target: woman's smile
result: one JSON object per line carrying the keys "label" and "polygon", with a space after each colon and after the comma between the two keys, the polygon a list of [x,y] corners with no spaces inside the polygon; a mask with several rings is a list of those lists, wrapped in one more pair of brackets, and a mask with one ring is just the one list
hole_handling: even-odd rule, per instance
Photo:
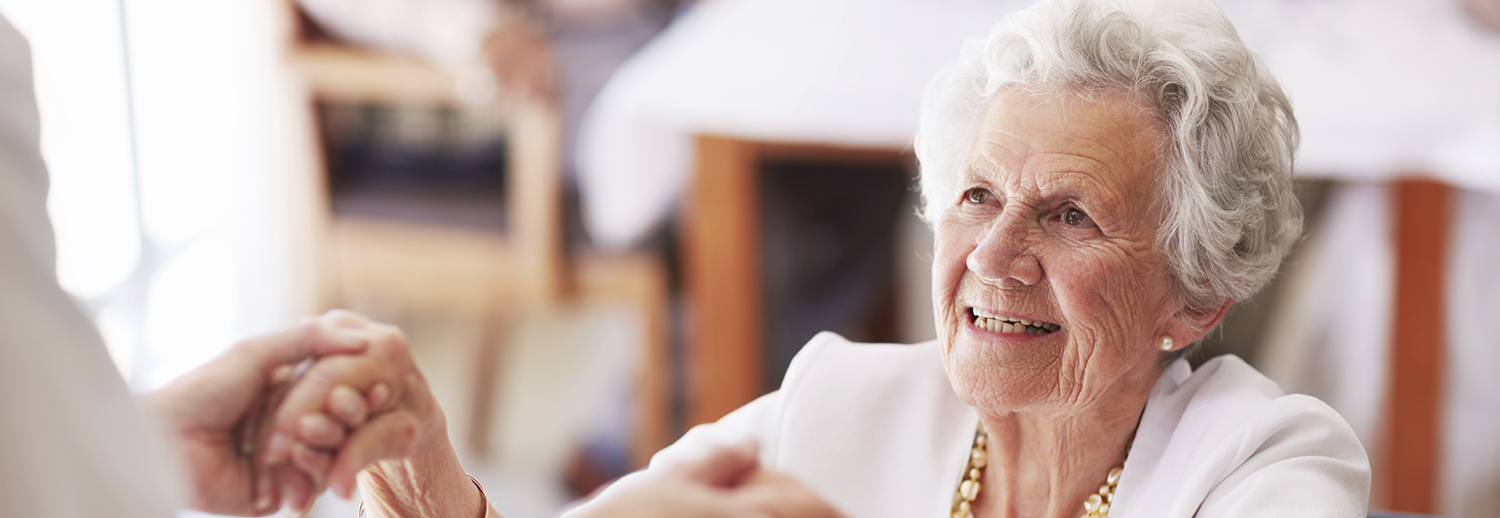
{"label": "woman's smile", "polygon": [[1060,325],[1035,318],[1029,318],[998,311],[984,309],[977,307],[968,307],[966,311],[966,317],[970,331],[1002,335],[1008,339],[1025,339],[1049,335],[1061,329]]}

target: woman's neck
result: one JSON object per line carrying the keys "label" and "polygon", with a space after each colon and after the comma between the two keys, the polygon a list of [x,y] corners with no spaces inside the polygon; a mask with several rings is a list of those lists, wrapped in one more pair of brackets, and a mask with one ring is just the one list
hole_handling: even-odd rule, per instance
{"label": "woman's neck", "polygon": [[980,417],[989,434],[988,463],[982,478],[982,489],[974,507],[976,518],[1049,517],[1060,518],[1075,518],[1084,512],[1083,502],[1105,483],[1109,471],[1123,463],[1127,448],[1134,435],[1150,388],[1138,394],[1120,394],[1111,400],[1081,411],[1044,414],[1021,412]]}

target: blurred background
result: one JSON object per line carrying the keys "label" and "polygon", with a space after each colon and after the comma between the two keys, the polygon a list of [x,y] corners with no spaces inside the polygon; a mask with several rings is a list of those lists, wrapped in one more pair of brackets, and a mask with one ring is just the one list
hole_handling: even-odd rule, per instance
{"label": "blurred background", "polygon": [[[455,444],[500,511],[514,518],[553,516],[569,501],[643,463],[692,424],[710,421],[776,386],[796,349],[819,330],[834,330],[856,340],[914,342],[932,339],[929,228],[916,216],[915,161],[909,148],[923,85],[961,44],[1028,0],[801,0],[0,0],[0,11],[31,41],[62,284],[93,315],[124,378],[138,392],[150,391],[238,340],[338,306],[401,325],[446,412]],[[1297,170],[1309,231],[1274,286],[1234,308],[1203,354],[1240,354],[1291,391],[1316,394],[1344,414],[1366,445],[1376,471],[1372,507],[1467,517],[1500,517],[1500,312],[1500,0],[1223,0],[1219,4],[1286,87],[1304,132]],[[355,504],[327,495],[311,516],[353,516]]]}

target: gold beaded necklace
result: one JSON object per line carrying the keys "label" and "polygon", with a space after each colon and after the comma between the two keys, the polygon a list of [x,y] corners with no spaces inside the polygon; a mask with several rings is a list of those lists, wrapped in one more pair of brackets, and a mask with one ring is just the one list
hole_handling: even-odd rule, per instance
{"label": "gold beaded necklace", "polygon": [[[973,501],[977,499],[981,488],[980,478],[988,461],[987,448],[987,432],[981,422],[977,428],[964,474],[955,492],[951,509],[951,518],[973,518]],[[1109,471],[1105,484],[1100,487],[1097,493],[1090,495],[1084,503],[1084,514],[1081,518],[1107,518],[1123,466],[1118,466]]]}

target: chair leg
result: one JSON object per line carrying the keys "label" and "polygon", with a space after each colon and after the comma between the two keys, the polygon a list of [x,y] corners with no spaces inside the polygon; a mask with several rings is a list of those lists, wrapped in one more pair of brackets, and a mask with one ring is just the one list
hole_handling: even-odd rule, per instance
{"label": "chair leg", "polygon": [[637,382],[635,431],[632,449],[632,463],[634,468],[643,468],[656,452],[670,444],[674,437],[672,413],[672,359],[670,351],[668,303],[665,274],[660,264],[654,261],[641,261],[637,275],[638,282],[632,301],[641,311],[643,320],[641,342],[643,356]]}
{"label": "chair leg", "polygon": [[664,267],[656,257],[645,255],[628,255],[609,257],[587,256],[579,261],[583,294],[588,299],[622,302],[632,307],[642,321],[638,343],[641,359],[634,383],[634,427],[632,431],[631,462],[634,468],[643,468],[655,453],[669,444],[674,438],[672,402],[672,358],[670,350],[668,322],[668,299]]}
{"label": "chair leg", "polygon": [[470,392],[468,400],[470,405],[466,429],[466,439],[470,453],[477,458],[484,458],[489,455],[492,442],[491,432],[497,413],[495,409],[498,400],[495,396],[497,380],[504,367],[508,313],[503,303],[498,301],[487,305],[480,315],[480,326],[477,338],[471,346],[470,363]]}

